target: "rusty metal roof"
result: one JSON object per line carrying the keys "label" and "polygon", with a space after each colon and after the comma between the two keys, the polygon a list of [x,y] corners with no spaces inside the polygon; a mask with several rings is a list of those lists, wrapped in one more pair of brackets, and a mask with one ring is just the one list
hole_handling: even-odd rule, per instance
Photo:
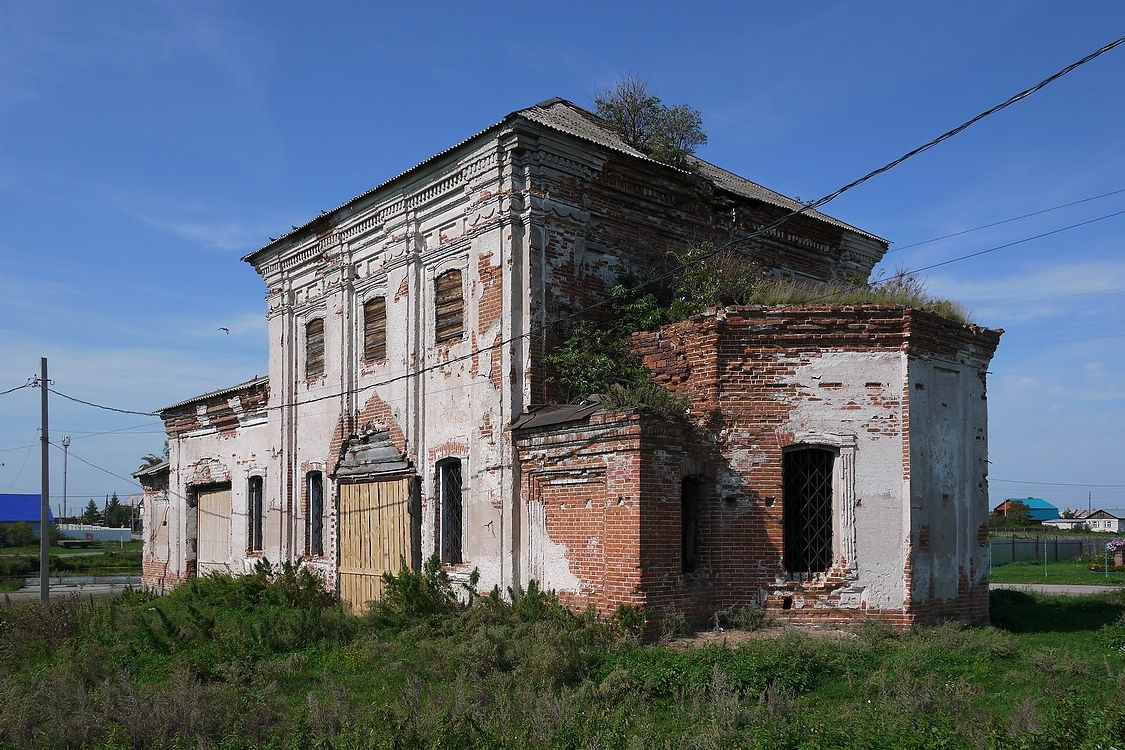
{"label": "rusty metal roof", "polygon": [[169,469],[169,462],[165,460],[151,466],[145,467],[131,474],[135,478],[139,478],[143,476],[148,476],[158,474]]}
{"label": "rusty metal roof", "polygon": [[[599,116],[565,99],[556,97],[511,113],[500,120],[345,202],[331,211],[325,212],[273,240],[241,258],[250,263],[254,257],[291,237],[316,227],[319,231],[334,224],[336,214],[423,167],[517,118],[521,118],[610,149],[678,171],[683,171],[656,161],[629,145]],[[742,197],[754,199],[789,210],[798,210],[802,203],[693,156],[688,158],[699,174],[719,188]],[[809,210],[805,215],[885,244],[887,240],[820,212]]]}
{"label": "rusty metal roof", "polygon": [[235,385],[201,394],[185,400],[164,407],[156,411],[156,415],[161,415],[167,411],[201,401],[241,391],[250,389],[263,384],[268,384],[269,379],[268,375],[261,375]]}
{"label": "rusty metal roof", "polygon": [[528,429],[584,420],[601,408],[601,403],[586,403],[584,404],[550,404],[529,406],[527,411],[515,418],[511,424],[511,429]]}

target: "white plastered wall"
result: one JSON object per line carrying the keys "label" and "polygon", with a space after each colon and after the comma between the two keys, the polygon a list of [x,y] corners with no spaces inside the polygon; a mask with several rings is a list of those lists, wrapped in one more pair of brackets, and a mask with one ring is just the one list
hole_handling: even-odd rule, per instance
{"label": "white plastered wall", "polygon": [[[902,412],[901,399],[907,359],[901,352],[831,352],[801,356],[790,382],[798,387],[798,396],[783,396],[793,406],[786,430],[794,435],[797,443],[837,448],[834,484],[834,559],[839,559],[854,538],[854,559],[846,563],[855,572],[848,591],[842,597],[841,605],[889,609],[901,608],[906,594],[903,579],[906,503],[904,499]],[[854,468],[846,465],[854,460]]]}

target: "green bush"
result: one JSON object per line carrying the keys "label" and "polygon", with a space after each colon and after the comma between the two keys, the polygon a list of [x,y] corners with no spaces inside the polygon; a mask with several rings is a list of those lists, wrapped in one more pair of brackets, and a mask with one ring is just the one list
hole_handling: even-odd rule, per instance
{"label": "green bush", "polygon": [[19,521],[0,524],[0,546],[9,547],[19,547],[31,545],[35,539],[34,534],[34,527],[32,523],[25,521]]}

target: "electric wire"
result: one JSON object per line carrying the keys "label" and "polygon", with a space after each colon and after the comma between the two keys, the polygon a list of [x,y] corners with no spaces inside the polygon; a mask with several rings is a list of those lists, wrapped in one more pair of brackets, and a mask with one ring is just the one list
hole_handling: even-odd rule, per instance
{"label": "electric wire", "polygon": [[1046,482],[1026,480],[1017,480],[988,477],[990,482],[1000,482],[1016,484],[1041,485],[1046,486],[1074,487],[1093,488],[1125,488],[1125,484],[1070,483],[1062,482]]}
{"label": "electric wire", "polygon": [[[690,267],[717,255],[735,245],[741,244],[772,231],[794,217],[819,208],[851,190],[954,137],[980,121],[1031,96],[1062,77],[1125,43],[1123,36],[1097,49],[1033,85],[1013,95],[921,145],[876,168],[817,199],[803,204],[770,223],[744,236],[736,238],[670,271],[643,282],[638,288],[643,288],[671,278]],[[267,410],[291,407],[340,397],[387,385],[472,358],[479,354],[506,346],[525,338],[530,339],[553,328],[609,303],[608,297],[562,316],[531,327],[527,331],[476,349],[461,355],[364,386],[303,400],[266,406]],[[148,416],[159,416],[158,412],[140,411],[115,408],[75,398],[51,389],[53,393],[76,402],[110,411]],[[997,247],[894,276],[882,283],[914,273],[1001,249]],[[1008,244],[1004,247],[1062,231],[1064,229]]]}
{"label": "electric wire", "polygon": [[20,390],[32,386],[32,382],[30,381],[24,384],[2,391],[0,391],[0,395],[6,395]]}
{"label": "electric wire", "polygon": [[890,248],[887,253],[900,251],[956,237],[1047,213],[1110,196],[1125,193],[1125,187],[1113,191],[1073,201],[1009,218],[962,230],[925,240]]}

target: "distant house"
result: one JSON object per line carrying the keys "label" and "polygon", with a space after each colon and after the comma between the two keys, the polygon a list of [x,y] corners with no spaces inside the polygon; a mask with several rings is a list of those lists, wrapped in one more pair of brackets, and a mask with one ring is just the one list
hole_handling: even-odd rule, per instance
{"label": "distant house", "polygon": [[1021,503],[1028,507],[1030,520],[1035,523],[1042,523],[1059,519],[1060,515],[1057,507],[1042,498],[1012,498],[1006,500],[994,509],[993,514],[998,517],[1005,517],[1014,503]]}
{"label": "distant house", "polygon": [[1050,521],[1045,521],[1044,525],[1060,529],[1071,530],[1078,528],[1084,528],[1093,531],[1112,533],[1120,533],[1125,532],[1125,510],[1109,510],[1098,509],[1078,511],[1073,518],[1062,518]]}
{"label": "distant house", "polygon": [[[7,527],[14,523],[25,522],[31,524],[33,538],[38,540],[40,533],[40,498],[41,494],[8,494],[0,493],[0,527]],[[53,515],[48,508],[48,519],[55,520]]]}

